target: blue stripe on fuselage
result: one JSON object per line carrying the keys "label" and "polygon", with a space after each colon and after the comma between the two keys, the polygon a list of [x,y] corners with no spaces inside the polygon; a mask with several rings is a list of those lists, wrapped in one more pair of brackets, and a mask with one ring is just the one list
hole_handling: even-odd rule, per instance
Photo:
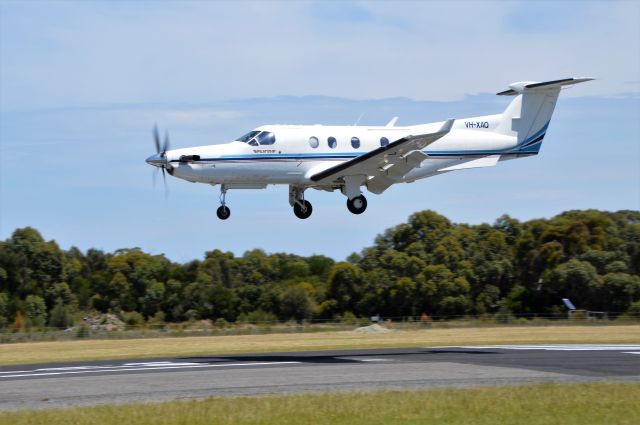
{"label": "blue stripe on fuselage", "polygon": [[[347,160],[355,158],[363,154],[352,154],[332,155],[314,154],[310,155],[306,154],[288,154],[270,155],[245,155],[225,156],[217,158],[202,158],[198,161],[194,161],[194,163],[218,162],[274,161],[288,161],[311,160],[338,160],[342,159]],[[515,151],[436,151],[432,152],[422,151],[430,157],[444,158],[449,157],[453,158],[464,157],[481,157],[491,155],[518,155],[522,151]],[[170,162],[179,162],[177,159]]]}
{"label": "blue stripe on fuselage", "polygon": [[[254,154],[232,155],[226,155],[216,158],[203,158],[195,163],[210,162],[218,162],[249,161],[257,160],[262,161],[281,161],[310,160],[342,159],[347,160],[355,158],[368,152],[355,153],[340,152],[336,153],[306,153],[284,154]],[[534,146],[542,140],[549,125],[549,120],[541,129],[518,145],[512,148],[501,150],[478,150],[456,151],[430,151],[424,150],[422,152],[431,157],[450,157],[473,156],[502,155],[516,155],[524,152],[529,153],[533,153],[529,147]],[[177,160],[173,160],[169,162],[180,162]]]}

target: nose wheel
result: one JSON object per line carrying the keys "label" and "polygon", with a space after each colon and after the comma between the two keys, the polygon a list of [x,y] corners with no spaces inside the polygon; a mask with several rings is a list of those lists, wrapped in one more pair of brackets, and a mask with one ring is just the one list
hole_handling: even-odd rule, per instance
{"label": "nose wheel", "polygon": [[223,205],[219,207],[216,212],[218,218],[222,220],[225,220],[229,218],[230,216],[230,209],[225,205]]}
{"label": "nose wheel", "polygon": [[306,219],[311,216],[312,212],[312,206],[310,202],[305,200],[303,200],[295,203],[293,207],[294,213],[298,218],[302,219]]}
{"label": "nose wheel", "polygon": [[225,185],[221,185],[221,189],[220,200],[221,206],[217,209],[216,213],[218,218],[222,220],[225,220],[229,218],[231,213],[230,214],[230,210],[226,205],[226,195],[227,189]]}
{"label": "nose wheel", "polygon": [[305,188],[291,185],[289,187],[289,202],[293,209],[295,216],[301,219],[306,219],[311,216],[312,212],[312,206],[310,202],[304,199],[304,194]]}
{"label": "nose wheel", "polygon": [[354,214],[361,214],[366,210],[367,206],[367,199],[362,195],[347,200],[347,207],[350,212]]}

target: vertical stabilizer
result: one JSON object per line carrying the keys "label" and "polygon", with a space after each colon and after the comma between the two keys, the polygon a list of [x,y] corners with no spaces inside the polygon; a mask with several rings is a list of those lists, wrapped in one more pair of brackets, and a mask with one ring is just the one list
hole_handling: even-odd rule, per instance
{"label": "vertical stabilizer", "polygon": [[516,96],[506,109],[502,115],[502,119],[497,129],[499,133],[512,136],[517,136],[517,150],[526,153],[538,153],[543,139],[550,122],[562,86],[570,85],[591,80],[591,78],[566,79],[543,82],[520,82],[511,84],[509,90],[498,93],[498,95]]}

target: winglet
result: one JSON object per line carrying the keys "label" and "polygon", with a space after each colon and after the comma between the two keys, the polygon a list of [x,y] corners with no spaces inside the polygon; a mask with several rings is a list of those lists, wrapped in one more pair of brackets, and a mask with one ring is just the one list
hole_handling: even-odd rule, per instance
{"label": "winglet", "polygon": [[394,116],[386,125],[385,127],[394,127],[399,117],[398,116]]}
{"label": "winglet", "polygon": [[441,133],[447,133],[451,130],[453,125],[455,121],[455,119],[448,119],[442,126],[439,130],[438,132]]}

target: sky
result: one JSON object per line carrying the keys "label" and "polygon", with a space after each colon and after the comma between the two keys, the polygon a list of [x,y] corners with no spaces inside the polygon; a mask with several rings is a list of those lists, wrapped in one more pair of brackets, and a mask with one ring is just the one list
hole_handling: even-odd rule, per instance
{"label": "sky", "polygon": [[[491,223],[504,212],[521,220],[552,216],[568,209],[640,210],[640,25],[640,2],[478,2],[209,2],[133,1],[107,2],[9,1],[0,1],[0,239],[7,239],[17,227],[33,226],[66,249],[72,246],[107,250],[135,247],[182,262],[203,257],[205,251],[219,249],[240,255],[253,248],[304,255],[321,254],[340,260],[372,244],[376,236],[420,210],[431,209],[457,222]],[[347,124],[380,125],[397,115],[402,125],[502,112],[510,99],[494,95],[516,81],[540,81],[584,76],[597,79],[562,92],[539,156],[502,163],[493,168],[462,171],[395,187],[380,195],[368,194],[368,211],[357,217],[347,212],[343,195],[310,190],[307,195],[315,209],[308,221],[295,218],[288,204],[287,186],[272,186],[265,190],[230,191],[227,200],[233,215],[225,222],[216,219],[219,189],[168,178],[169,194],[165,200],[161,184],[153,186],[151,168],[143,160],[154,152],[151,130],[155,123],[170,132],[173,148],[227,142],[261,124]]]}

